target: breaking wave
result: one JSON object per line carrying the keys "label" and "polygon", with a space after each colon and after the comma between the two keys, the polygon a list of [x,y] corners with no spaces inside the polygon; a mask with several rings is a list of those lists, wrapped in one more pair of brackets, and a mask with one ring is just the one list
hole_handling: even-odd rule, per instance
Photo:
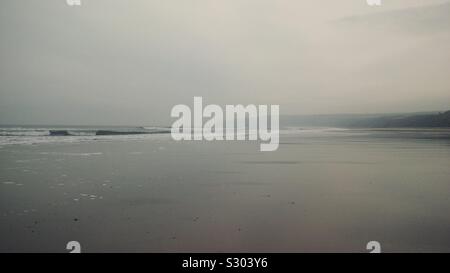
{"label": "breaking wave", "polygon": [[74,142],[124,138],[124,139],[137,138],[142,138],[147,135],[170,134],[171,130],[167,127],[83,127],[41,127],[31,126],[29,127],[0,127],[0,145],[15,144],[32,144],[54,142]]}

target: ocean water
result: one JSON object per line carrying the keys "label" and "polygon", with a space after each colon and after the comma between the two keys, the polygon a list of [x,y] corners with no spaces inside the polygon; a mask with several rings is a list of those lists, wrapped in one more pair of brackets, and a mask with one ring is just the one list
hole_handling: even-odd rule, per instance
{"label": "ocean water", "polygon": [[152,134],[165,134],[170,133],[170,128],[166,127],[111,127],[73,126],[69,127],[61,126],[0,126],[0,146],[20,144],[27,145],[47,143],[71,143],[99,141],[118,140],[141,139]]}
{"label": "ocean water", "polygon": [[[175,141],[159,127],[139,128],[139,132],[149,130],[156,133],[144,134],[96,135],[97,130],[128,132],[136,132],[136,128],[25,128],[9,127],[0,129],[0,252],[66,252],[67,241],[79,241],[83,252],[309,252],[366,252],[367,241],[379,241],[384,252],[421,252],[450,251],[450,130],[355,130],[328,128],[286,128],[280,131],[281,143],[276,152],[260,152],[257,141]],[[50,130],[65,130],[72,133],[66,136],[50,136]]]}

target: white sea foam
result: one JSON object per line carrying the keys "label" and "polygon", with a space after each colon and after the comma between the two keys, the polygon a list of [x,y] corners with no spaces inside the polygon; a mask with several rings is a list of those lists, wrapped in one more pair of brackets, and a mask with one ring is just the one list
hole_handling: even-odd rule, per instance
{"label": "white sea foam", "polygon": [[97,127],[95,128],[89,127],[9,127],[0,127],[0,147],[7,145],[28,145],[50,143],[74,143],[100,141],[125,140],[138,140],[150,138],[154,138],[158,135],[168,134],[170,131],[164,127]]}

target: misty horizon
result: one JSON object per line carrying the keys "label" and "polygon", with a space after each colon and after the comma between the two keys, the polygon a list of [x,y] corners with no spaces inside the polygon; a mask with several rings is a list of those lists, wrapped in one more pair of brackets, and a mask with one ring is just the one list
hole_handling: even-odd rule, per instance
{"label": "misty horizon", "polygon": [[[412,115],[424,115],[444,113],[450,110],[443,110],[441,111],[433,111],[413,112],[371,113],[349,113],[315,114],[294,114],[286,115],[280,114],[281,125],[290,125],[288,124],[283,124],[287,118],[294,118],[333,117],[379,117],[401,115],[409,116]],[[6,123],[0,124],[0,126],[8,127],[15,126],[29,126],[36,127],[43,126],[65,127],[69,126],[94,127],[133,127],[150,126],[165,127],[169,128],[172,124],[174,119],[172,121],[166,124],[150,123],[139,123],[141,124],[133,123],[114,124],[86,123],[68,123],[64,124],[50,123]]]}

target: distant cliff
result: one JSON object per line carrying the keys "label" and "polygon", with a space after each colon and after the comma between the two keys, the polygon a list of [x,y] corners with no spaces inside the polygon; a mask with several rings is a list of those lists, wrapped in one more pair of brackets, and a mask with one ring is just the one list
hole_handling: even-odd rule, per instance
{"label": "distant cliff", "polygon": [[353,121],[349,121],[348,126],[351,127],[358,127],[381,128],[431,128],[446,127],[450,127],[450,111],[446,111],[448,112],[433,114],[428,114],[398,115],[377,117],[373,118],[361,119]]}
{"label": "distant cliff", "polygon": [[282,126],[296,126],[305,127],[309,126],[330,127],[363,128],[443,128],[445,127],[450,128],[450,111],[445,112],[410,113],[388,114],[348,114],[326,115],[294,116],[282,116],[280,122]]}

